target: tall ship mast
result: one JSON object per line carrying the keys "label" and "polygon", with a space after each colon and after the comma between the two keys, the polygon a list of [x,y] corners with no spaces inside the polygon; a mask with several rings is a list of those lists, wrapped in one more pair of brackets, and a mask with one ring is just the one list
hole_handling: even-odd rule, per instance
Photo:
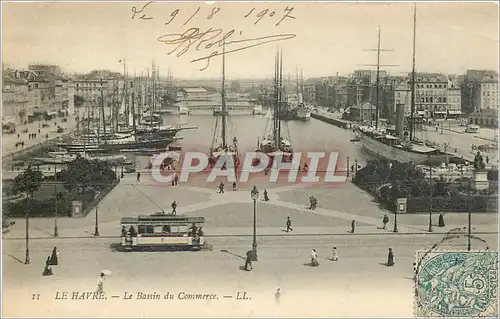
{"label": "tall ship mast", "polygon": [[[383,158],[390,161],[407,162],[412,162],[418,164],[431,162],[440,164],[446,161],[447,154],[422,142],[416,141],[413,134],[414,128],[413,115],[415,107],[415,52],[416,30],[416,4],[414,10],[413,41],[413,68],[411,84],[412,88],[410,123],[410,137],[408,138],[404,131],[404,117],[405,108],[404,104],[400,104],[396,105],[396,130],[391,130],[378,127],[378,116],[376,119],[376,126],[359,126],[357,129],[360,136],[360,141],[364,150],[378,158]],[[379,45],[377,51],[377,56],[379,56],[381,50]],[[377,80],[377,90],[379,90],[379,80]],[[378,70],[380,65],[376,65]]]}
{"label": "tall ship mast", "polygon": [[[230,144],[228,140],[228,112],[226,102],[225,73],[225,44],[223,44],[222,65],[221,103],[221,112],[216,115],[214,134],[210,151],[209,163],[212,168],[221,156],[232,157],[236,168],[239,163],[238,146],[238,142],[235,136]],[[227,168],[225,163],[222,169]]]}
{"label": "tall ship mast", "polygon": [[269,109],[267,116],[268,124],[263,139],[258,144],[258,150],[265,153],[272,158],[278,155],[281,156],[283,161],[288,162],[292,160],[292,155],[293,151],[292,144],[289,137],[288,126],[281,118],[283,114],[282,109],[284,105],[283,79],[282,74],[283,69],[281,52],[277,52],[275,59],[274,93],[274,110],[273,115]]}

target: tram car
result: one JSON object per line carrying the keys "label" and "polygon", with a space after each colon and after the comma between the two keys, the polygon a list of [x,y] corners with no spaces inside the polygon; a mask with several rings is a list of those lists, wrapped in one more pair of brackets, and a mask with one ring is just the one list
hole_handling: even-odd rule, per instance
{"label": "tram car", "polygon": [[121,220],[121,245],[124,250],[128,251],[133,250],[165,248],[201,250],[205,243],[203,230],[201,226],[205,221],[204,217],[196,217],[167,214],[161,212],[145,216],[131,217],[123,217]]}

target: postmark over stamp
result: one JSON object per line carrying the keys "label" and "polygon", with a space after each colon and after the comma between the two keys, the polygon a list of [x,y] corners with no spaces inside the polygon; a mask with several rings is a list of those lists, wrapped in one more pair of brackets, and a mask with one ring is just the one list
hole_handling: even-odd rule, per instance
{"label": "postmark over stamp", "polygon": [[417,265],[415,283],[415,316],[420,317],[498,317],[498,252],[484,251],[441,251],[425,252],[417,252]]}

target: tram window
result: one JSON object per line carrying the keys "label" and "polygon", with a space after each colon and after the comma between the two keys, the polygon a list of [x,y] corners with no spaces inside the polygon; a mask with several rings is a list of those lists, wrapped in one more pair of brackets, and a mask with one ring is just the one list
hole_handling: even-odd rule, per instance
{"label": "tram window", "polygon": [[168,225],[164,225],[163,228],[163,233],[170,233],[171,231],[171,227]]}
{"label": "tram window", "polygon": [[138,233],[141,234],[145,234],[146,232],[146,226],[144,225],[139,225],[138,228]]}
{"label": "tram window", "polygon": [[163,229],[161,225],[156,225],[158,226],[154,226],[154,233],[159,234],[160,232],[161,234]]}
{"label": "tram window", "polygon": [[146,233],[149,234],[153,234],[154,232],[154,226],[152,225],[147,225],[146,228]]}
{"label": "tram window", "polygon": [[189,229],[189,227],[187,226],[179,226],[179,233],[188,233]]}
{"label": "tram window", "polygon": [[171,233],[179,233],[179,226],[172,226],[171,229]]}

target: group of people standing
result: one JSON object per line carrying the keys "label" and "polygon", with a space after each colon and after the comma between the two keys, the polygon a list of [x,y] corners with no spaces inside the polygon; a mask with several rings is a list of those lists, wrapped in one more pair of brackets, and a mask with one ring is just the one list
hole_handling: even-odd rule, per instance
{"label": "group of people standing", "polygon": [[42,274],[44,276],[48,276],[53,275],[52,266],[57,266],[58,264],[58,256],[59,254],[57,250],[57,247],[54,247],[51,255],[47,257],[44,270]]}
{"label": "group of people standing", "polygon": [[[315,267],[320,265],[318,260],[318,256],[316,250],[314,249],[312,249],[311,256],[311,261],[310,265]],[[327,260],[333,261],[337,261],[339,260],[337,248],[334,246],[332,249],[332,256]]]}

